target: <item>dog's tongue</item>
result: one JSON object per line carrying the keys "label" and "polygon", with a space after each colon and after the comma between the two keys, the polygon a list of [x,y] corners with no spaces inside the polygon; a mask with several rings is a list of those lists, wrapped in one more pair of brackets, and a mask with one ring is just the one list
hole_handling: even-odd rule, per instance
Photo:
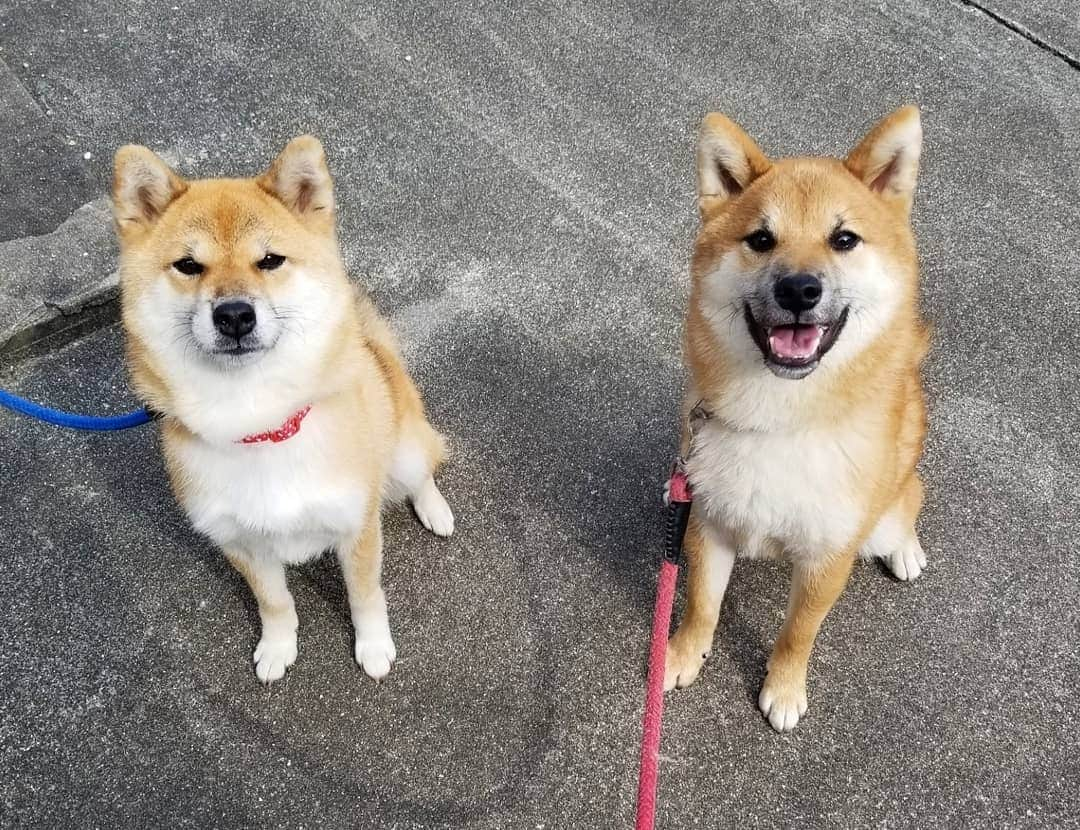
{"label": "dog's tongue", "polygon": [[772,328],[769,338],[771,351],[778,357],[785,359],[804,359],[810,357],[816,352],[822,336],[822,328],[816,325],[792,325]]}

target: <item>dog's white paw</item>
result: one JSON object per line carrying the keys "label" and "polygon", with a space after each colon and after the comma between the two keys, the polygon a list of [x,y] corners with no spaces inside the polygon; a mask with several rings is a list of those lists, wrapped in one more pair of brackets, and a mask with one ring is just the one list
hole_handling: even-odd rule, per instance
{"label": "dog's white paw", "polygon": [[771,671],[767,676],[758,700],[759,709],[765,715],[773,729],[778,732],[787,732],[793,730],[801,717],[807,710],[807,700],[805,683],[797,680],[783,680]]}
{"label": "dog's white paw", "polygon": [[891,571],[898,579],[905,581],[911,581],[919,577],[927,565],[927,558],[920,544],[917,539],[914,539],[900,550],[890,555],[888,559],[888,564]]}
{"label": "dog's white paw", "polygon": [[675,688],[685,688],[691,685],[697,678],[701,669],[709,655],[709,645],[705,644],[685,642],[689,638],[680,638],[678,631],[669,641],[666,656],[664,690],[669,691]]}
{"label": "dog's white paw", "polygon": [[264,635],[257,645],[253,656],[257,678],[263,683],[268,684],[283,678],[287,668],[295,662],[298,651],[296,633],[286,635],[270,636]]}
{"label": "dog's white paw", "polygon": [[413,508],[418,518],[424,527],[438,536],[447,537],[453,533],[455,525],[454,516],[447,502],[432,480],[429,480],[412,499]]}
{"label": "dog's white paw", "polygon": [[362,637],[358,635],[355,642],[355,659],[358,664],[370,678],[379,682],[388,675],[396,658],[396,648],[389,630],[382,633]]}

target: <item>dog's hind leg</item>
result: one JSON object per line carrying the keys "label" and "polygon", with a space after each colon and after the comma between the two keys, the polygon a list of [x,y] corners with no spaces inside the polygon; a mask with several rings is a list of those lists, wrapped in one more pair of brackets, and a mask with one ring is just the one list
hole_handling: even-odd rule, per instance
{"label": "dog's hind leg", "polygon": [[922,505],[923,487],[917,475],[913,473],[905,483],[895,504],[881,517],[861,551],[863,556],[880,558],[884,560],[893,574],[902,581],[910,581],[919,577],[927,565],[927,559],[918,538],[915,528],[915,521]]}
{"label": "dog's hind leg", "polygon": [[424,419],[415,418],[403,425],[401,435],[392,460],[389,476],[388,496],[392,499],[408,498],[418,518],[425,528],[440,536],[450,536],[454,530],[454,515],[435,482],[434,473],[446,456],[445,441]]}
{"label": "dog's hind leg", "polygon": [[409,500],[424,527],[439,536],[450,536],[454,529],[454,516],[449,506],[436,485],[433,476],[446,457],[446,441],[427,421],[420,395],[405,367],[392,334],[368,300],[362,299],[358,306],[369,336],[368,345],[373,351],[388,384],[400,424],[397,445],[392,459],[384,495],[391,501]]}

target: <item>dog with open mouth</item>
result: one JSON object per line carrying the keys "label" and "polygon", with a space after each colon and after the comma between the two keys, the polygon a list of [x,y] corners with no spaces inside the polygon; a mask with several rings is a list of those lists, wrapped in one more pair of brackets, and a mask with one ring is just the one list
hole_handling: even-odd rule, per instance
{"label": "dog with open mouth", "polygon": [[928,334],[919,312],[917,255],[909,219],[923,139],[918,109],[909,105],[882,119],[844,160],[821,158],[769,159],[738,125],[718,113],[707,116],[700,131],[697,158],[701,227],[694,250],[685,350],[690,375],[681,448],[695,497],[685,542],[689,567],[687,608],[667,651],[666,689],[692,684],[710,652],[722,600],[736,556],[787,556],[794,566],[788,613],[769,660],[758,706],[776,731],[792,730],[807,709],[806,676],[810,652],[822,622],[843,589],[857,556],[880,557],[901,581],[917,578],[927,562],[914,528],[924,492],[915,468],[923,447],[927,419],[919,369],[928,349]]}
{"label": "dog with open mouth", "polygon": [[264,684],[280,679],[296,659],[298,620],[284,570],[334,548],[342,566],[354,628],[356,662],[376,681],[386,676],[397,655],[380,578],[382,555],[380,509],[384,500],[409,499],[422,524],[437,535],[451,535],[455,518],[432,478],[445,456],[444,439],[429,425],[420,396],[406,370],[393,336],[372,305],[347,280],[337,241],[333,186],[321,144],[313,136],[294,138],[264,174],[252,179],[184,180],[146,147],[123,146],[115,156],[114,209],[119,240],[123,322],[133,383],[143,400],[160,415],[162,447],[175,494],[196,529],[214,541],[249,584],[257,602],[262,633],[254,652],[255,673]]}

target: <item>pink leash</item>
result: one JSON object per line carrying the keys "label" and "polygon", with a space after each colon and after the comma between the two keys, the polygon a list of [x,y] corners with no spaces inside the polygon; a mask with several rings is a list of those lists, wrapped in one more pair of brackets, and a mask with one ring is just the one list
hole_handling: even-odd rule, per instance
{"label": "pink leash", "polygon": [[662,720],[666,653],[683,539],[689,517],[692,495],[681,459],[676,465],[669,482],[669,499],[664,558],[660,571],[653,619],[648,668],[646,699],[644,713],[635,830],[654,830],[658,773],[658,765]]}

